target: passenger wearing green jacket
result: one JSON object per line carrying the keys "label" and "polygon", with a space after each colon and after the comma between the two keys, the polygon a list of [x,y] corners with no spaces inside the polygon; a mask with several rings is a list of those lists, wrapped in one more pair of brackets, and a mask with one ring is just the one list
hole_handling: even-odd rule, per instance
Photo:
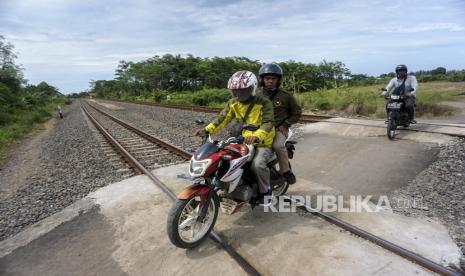
{"label": "passenger wearing green jacket", "polygon": [[251,164],[251,169],[256,176],[261,196],[257,202],[261,205],[270,205],[272,201],[272,190],[270,184],[270,172],[267,164],[273,156],[272,147],[275,133],[273,108],[271,103],[267,98],[262,95],[256,95],[256,91],[258,84],[256,76],[251,71],[238,71],[228,80],[228,87],[231,91],[233,98],[229,100],[226,106],[216,119],[215,119],[203,129],[198,130],[196,134],[205,131],[214,134],[218,132],[234,120],[239,121],[244,124],[249,124],[257,126],[258,130],[243,130],[242,134],[245,144],[254,144],[256,149],[254,158]]}
{"label": "passenger wearing green jacket", "polygon": [[273,144],[273,149],[277,156],[279,164],[280,172],[286,179],[289,184],[293,184],[296,182],[296,178],[290,168],[287,150],[285,147],[285,142],[288,137],[289,129],[293,124],[297,123],[301,115],[301,108],[292,94],[281,89],[280,88],[283,76],[283,71],[279,65],[273,63],[269,63],[262,66],[259,71],[259,82],[263,94],[269,98],[273,105],[274,109],[274,117],[276,132]]}

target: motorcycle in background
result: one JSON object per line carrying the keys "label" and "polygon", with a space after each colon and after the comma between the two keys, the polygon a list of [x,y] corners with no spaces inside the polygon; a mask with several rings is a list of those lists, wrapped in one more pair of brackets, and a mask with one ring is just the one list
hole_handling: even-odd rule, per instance
{"label": "motorcycle in background", "polygon": [[64,117],[61,106],[59,104],[57,107],[57,111],[59,115],[59,116],[62,120]]}
{"label": "motorcycle in background", "polygon": [[[410,119],[407,111],[405,107],[405,98],[412,97],[403,93],[399,95],[390,94],[386,94],[385,98],[387,101],[386,107],[387,113],[387,137],[392,141],[395,137],[396,131],[398,126],[402,126],[408,128],[410,124]],[[413,89],[410,89],[409,92],[413,91]],[[384,88],[383,91],[387,91]]]}

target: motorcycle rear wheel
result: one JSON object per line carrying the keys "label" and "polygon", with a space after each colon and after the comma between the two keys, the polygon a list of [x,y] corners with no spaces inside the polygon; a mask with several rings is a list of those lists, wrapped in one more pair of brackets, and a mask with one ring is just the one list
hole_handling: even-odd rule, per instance
{"label": "motorcycle rear wheel", "polygon": [[176,246],[182,248],[193,248],[197,246],[205,240],[215,225],[219,210],[219,200],[217,194],[213,193],[211,198],[209,204],[206,216],[201,222],[196,221],[202,207],[200,204],[201,196],[193,196],[188,199],[177,199],[170,210],[167,221],[167,231],[170,241]]}

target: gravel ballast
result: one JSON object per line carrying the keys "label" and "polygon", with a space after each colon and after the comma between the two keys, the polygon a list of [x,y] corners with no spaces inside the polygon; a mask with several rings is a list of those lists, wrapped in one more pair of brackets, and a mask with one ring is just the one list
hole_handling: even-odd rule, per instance
{"label": "gravel ballast", "polygon": [[465,257],[465,139],[461,139],[457,138],[455,142],[447,145],[441,146],[437,160],[424,170],[412,181],[405,187],[396,191],[392,195],[392,199],[394,211],[409,216],[425,216],[432,219],[436,219],[443,223],[448,229],[452,238],[454,239]]}
{"label": "gravel ballast", "polygon": [[[97,100],[90,103],[96,107],[143,130],[157,137],[164,139],[177,146],[182,148],[187,151],[192,152],[201,144],[201,138],[192,136],[193,132],[203,126],[195,123],[196,119],[202,119],[207,124],[215,118],[218,114],[199,112],[195,112],[187,110],[174,109],[136,104],[111,101]],[[227,138],[231,128],[232,123],[212,138],[219,140]],[[293,140],[298,139],[301,135],[300,124],[296,124],[293,128],[294,133]],[[110,106],[114,106],[114,108],[107,108]]]}
{"label": "gravel ballast", "polygon": [[[394,211],[408,215],[425,215],[431,218],[436,218],[447,226],[452,236],[465,255],[465,144],[464,139],[458,139],[452,144],[440,146],[440,152],[436,161],[423,171],[406,187],[394,192],[392,199]],[[196,118],[201,118],[208,122],[214,118],[217,114],[194,112],[183,110],[171,109],[119,102],[103,101],[122,108],[113,110],[98,106],[117,117],[134,124],[156,136],[166,139],[187,150],[191,150],[200,143],[200,138],[190,137],[191,133],[199,127],[194,122]],[[298,125],[295,129],[296,139],[300,136]],[[399,206],[406,202],[410,202],[410,206]],[[413,206],[414,202],[422,206]],[[226,136],[225,131],[220,137]]]}
{"label": "gravel ballast", "polygon": [[[116,169],[104,154],[100,140],[97,133],[81,111],[79,103],[75,102],[65,109],[65,118],[57,121],[54,127],[40,139],[34,147],[40,149],[39,160],[35,162],[35,167],[21,184],[13,183],[19,188],[0,202],[0,240],[3,240],[19,232],[28,226],[59,211],[98,188],[123,179],[121,174],[115,173]],[[444,223],[465,255],[465,140],[458,139],[453,143],[441,147],[437,160],[421,173],[407,186],[393,193],[392,197],[393,207],[396,212],[412,216],[424,215],[432,219],[437,219]],[[190,136],[199,127],[194,120],[200,118],[208,122],[214,118],[216,114],[196,112],[98,100],[120,108],[113,109],[91,102],[95,106],[156,136],[166,140],[189,151],[193,151],[201,142],[200,138]],[[0,173],[0,181],[14,181],[3,174],[16,166],[21,166],[21,158],[27,159],[27,156],[16,158],[15,164],[5,163]],[[395,202],[418,202],[420,206],[396,206]],[[225,137],[227,132],[223,131],[219,138]],[[300,136],[298,126],[296,136]],[[28,152],[20,152],[22,156]]]}
{"label": "gravel ballast", "polygon": [[[89,126],[80,108],[80,104],[76,101],[71,105],[66,107],[64,120],[58,119],[54,127],[32,146],[40,149],[39,160],[35,163],[39,168],[33,168],[23,183],[7,183],[3,181],[15,181],[15,178],[8,177],[6,174],[21,166],[21,160],[28,160],[27,152],[19,151],[20,156],[11,159],[16,162],[7,162],[2,168],[0,176],[3,185],[8,186],[9,184],[19,186],[17,190],[0,202],[0,241],[19,232],[26,227],[59,211],[98,188],[122,179],[121,175],[115,172],[114,168],[105,156],[95,133]],[[27,139],[23,144],[31,143]]]}

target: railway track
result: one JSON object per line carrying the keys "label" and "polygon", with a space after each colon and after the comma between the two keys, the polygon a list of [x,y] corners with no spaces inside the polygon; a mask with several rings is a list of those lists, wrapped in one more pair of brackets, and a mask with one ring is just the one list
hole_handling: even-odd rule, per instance
{"label": "railway track", "polygon": [[[299,120],[300,123],[310,123],[323,122],[337,124],[347,124],[370,127],[383,128],[387,126],[381,125],[370,124],[370,122],[381,122],[385,120],[366,118],[361,119],[353,118],[344,118],[325,115],[309,114],[302,114]],[[437,134],[442,134],[459,137],[465,137],[465,132],[461,131],[454,132],[453,129],[461,130],[465,129],[465,125],[457,124],[446,124],[426,122],[421,122],[421,121],[409,128],[403,128],[402,131],[419,132]],[[117,100],[112,100],[118,102],[138,104],[150,106],[179,109],[182,110],[187,110],[195,112],[218,113],[222,110],[220,108],[185,105],[171,104],[162,104],[158,103],[133,100],[129,101]],[[448,127],[452,129],[452,131],[445,132],[445,131],[426,129],[429,127]],[[351,119],[355,120],[366,121],[366,123],[358,122],[347,122],[341,121],[338,119]]]}
{"label": "railway track", "polygon": [[[440,275],[461,275],[461,274],[437,263],[421,256],[400,246],[383,239],[364,230],[343,221],[335,217],[305,205],[297,206],[302,210],[317,216],[347,231],[382,247],[404,258]],[[173,192],[146,168],[142,163],[145,162],[143,157],[141,162],[138,161],[137,157],[131,154],[131,144],[127,145],[125,143],[124,137],[117,133],[116,140],[90,113],[86,107],[82,106],[83,110],[89,117],[99,131],[104,135],[106,139],[122,157],[127,162],[138,172],[146,174],[162,191],[164,191],[171,200],[177,199]],[[127,131],[129,130],[138,136],[152,143],[165,150],[165,154],[175,155],[184,161],[189,159],[191,154],[168,143],[150,135],[122,121],[117,118],[103,112],[94,107],[90,107],[95,110],[95,112],[107,117],[106,121],[111,121],[118,124]],[[243,268],[245,272],[251,275],[260,275],[260,273],[246,260],[241,256],[217,234],[212,231],[210,238],[216,242]],[[124,140],[119,143],[118,138]],[[293,198],[287,197],[291,202]]]}
{"label": "railway track", "polygon": [[[148,176],[152,182],[166,194],[170,200],[175,201],[176,195],[149,170],[154,167],[147,163],[147,157],[138,155],[140,148],[134,146],[141,142],[141,138],[145,140],[144,144],[139,145],[153,144],[147,149],[158,149],[159,153],[155,158],[164,154],[174,155],[179,159],[183,161],[189,158],[191,154],[170,144],[169,143],[135,128],[113,116],[105,113],[89,105],[93,109],[107,118],[101,117],[99,119],[107,122],[112,121],[120,125],[119,129],[113,125],[114,129],[118,129],[126,133],[113,135],[108,130],[109,127],[104,127],[86,107],[81,102],[81,106],[84,112],[98,130],[105,138],[114,150],[121,155],[122,159],[129,164],[129,165],[135,172],[144,174]],[[216,233],[213,230],[210,234],[210,238],[220,246],[231,257],[232,257],[245,272],[250,275],[262,275],[253,266],[227,243]],[[133,132],[130,138],[127,131]],[[139,136],[140,139],[136,139],[135,135]]]}
{"label": "railway track", "polygon": [[[114,101],[126,103],[131,103],[152,106],[168,108],[172,108],[176,109],[193,111],[194,112],[198,112],[213,113],[215,114],[221,112],[222,108],[207,107],[199,106],[184,105],[172,104],[162,104],[158,103],[141,101],[133,100],[128,101],[118,100],[111,100]],[[307,114],[302,114],[300,121],[302,123],[320,122],[330,119],[335,117],[325,115]]]}
{"label": "railway track", "polygon": [[[162,166],[173,165],[184,161],[184,158],[190,154],[170,145],[166,142],[160,139],[155,141],[154,137],[149,134],[140,131],[138,132],[128,124],[98,109],[91,105],[88,105],[90,109],[83,107],[86,114],[92,114],[92,117],[105,126],[108,133],[112,136],[147,169],[153,170]],[[139,174],[141,171],[123,156],[123,161],[129,165],[135,173]],[[107,155],[112,155],[107,148]],[[117,161],[116,155],[111,160]],[[173,151],[177,151],[178,154],[172,154]],[[104,135],[107,140],[108,142],[108,137]]]}

